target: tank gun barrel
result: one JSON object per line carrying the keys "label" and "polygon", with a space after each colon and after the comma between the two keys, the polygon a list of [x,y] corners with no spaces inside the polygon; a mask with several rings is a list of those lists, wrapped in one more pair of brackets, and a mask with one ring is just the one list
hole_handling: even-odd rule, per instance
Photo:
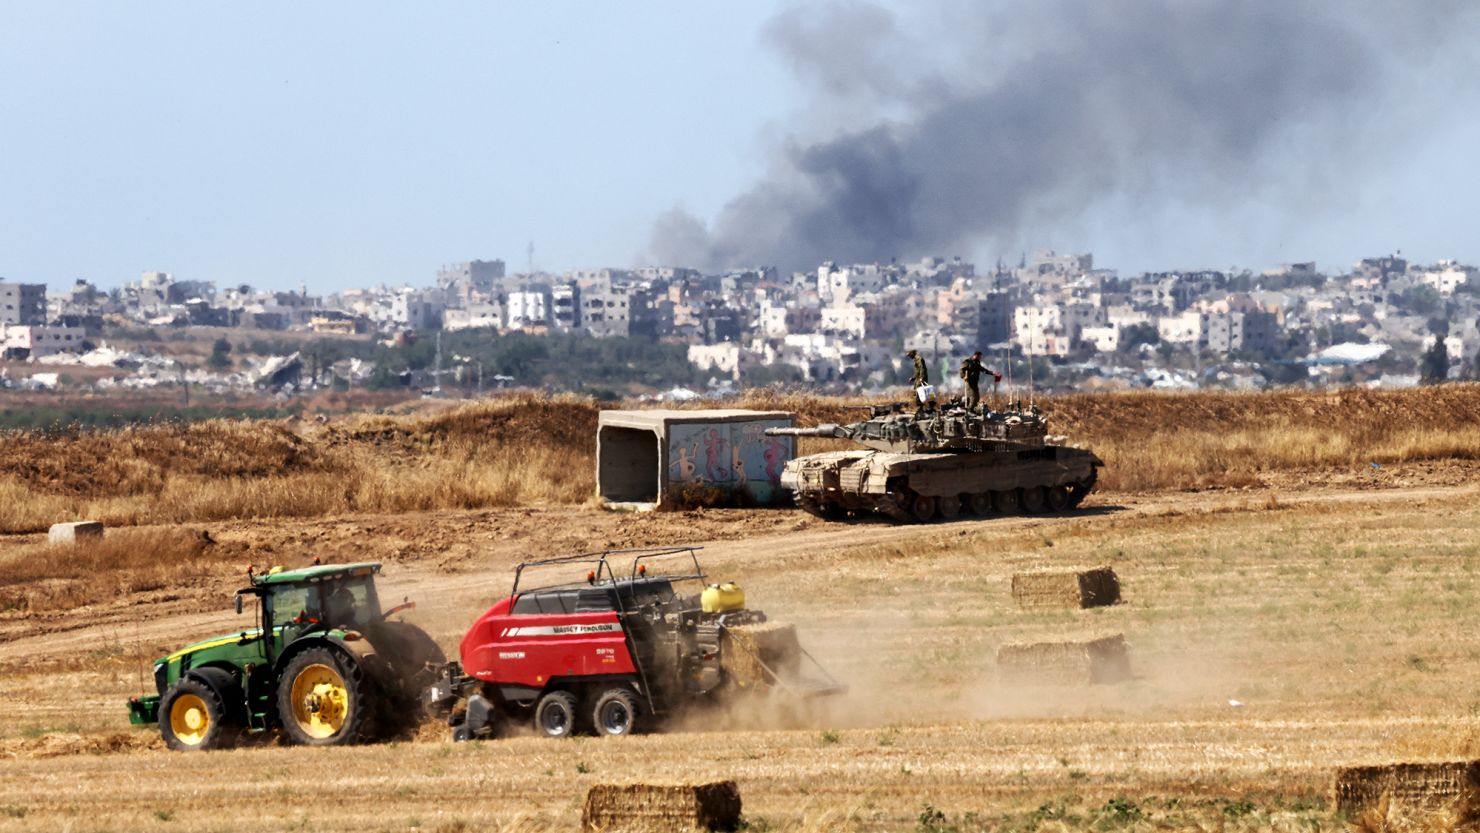
{"label": "tank gun barrel", "polygon": [[811,428],[797,427],[774,427],[765,429],[765,435],[770,436],[817,437],[834,438],[847,438],[851,436],[850,429],[836,424],[822,424]]}

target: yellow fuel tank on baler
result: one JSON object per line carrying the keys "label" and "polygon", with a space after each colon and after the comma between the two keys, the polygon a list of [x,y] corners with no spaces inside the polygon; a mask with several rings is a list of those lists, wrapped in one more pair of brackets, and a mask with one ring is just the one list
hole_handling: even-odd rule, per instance
{"label": "yellow fuel tank on baler", "polygon": [[710,585],[701,594],[701,608],[704,613],[723,613],[741,609],[745,607],[745,598],[743,590],[736,584],[732,582]]}

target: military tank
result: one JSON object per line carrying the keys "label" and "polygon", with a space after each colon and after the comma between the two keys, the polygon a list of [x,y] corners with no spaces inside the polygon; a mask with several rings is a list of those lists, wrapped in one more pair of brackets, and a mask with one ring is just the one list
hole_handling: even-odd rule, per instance
{"label": "military tank", "polygon": [[880,514],[901,522],[924,522],[936,518],[951,519],[963,514],[1062,512],[1077,507],[1094,487],[1102,461],[1090,451],[1062,444],[1063,438],[1049,436],[1045,417],[1036,407],[1010,403],[1005,410],[971,410],[954,403],[944,407],[909,412],[904,405],[869,406],[869,419],[845,425],[825,424],[810,428],[770,428],[767,435],[824,437],[851,440],[865,448],[809,454],[788,461],[781,475],[781,486],[791,490],[798,505],[810,514],[838,520],[850,514]]}

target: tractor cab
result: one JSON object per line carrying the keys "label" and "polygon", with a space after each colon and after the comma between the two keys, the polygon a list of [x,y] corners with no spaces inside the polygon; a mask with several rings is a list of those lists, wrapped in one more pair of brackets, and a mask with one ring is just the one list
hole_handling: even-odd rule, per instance
{"label": "tractor cab", "polygon": [[238,595],[257,595],[262,601],[262,629],[269,633],[290,632],[290,636],[314,630],[364,630],[383,619],[374,580],[381,566],[372,562],[351,565],[317,566],[286,572],[272,572],[260,577],[253,576],[251,587],[238,591]]}

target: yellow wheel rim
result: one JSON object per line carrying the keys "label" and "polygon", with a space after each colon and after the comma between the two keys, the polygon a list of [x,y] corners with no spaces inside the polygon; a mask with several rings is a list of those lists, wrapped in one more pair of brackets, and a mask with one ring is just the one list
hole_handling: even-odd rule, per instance
{"label": "yellow wheel rim", "polygon": [[169,717],[171,729],[174,735],[181,743],[192,746],[201,745],[209,732],[211,723],[209,710],[203,699],[195,694],[184,693],[174,699],[171,707]]}
{"label": "yellow wheel rim", "polygon": [[329,666],[317,663],[304,668],[292,682],[291,698],[293,709],[293,718],[304,733],[313,738],[322,739],[334,736],[343,726],[349,710],[348,692],[342,677],[337,670]]}

